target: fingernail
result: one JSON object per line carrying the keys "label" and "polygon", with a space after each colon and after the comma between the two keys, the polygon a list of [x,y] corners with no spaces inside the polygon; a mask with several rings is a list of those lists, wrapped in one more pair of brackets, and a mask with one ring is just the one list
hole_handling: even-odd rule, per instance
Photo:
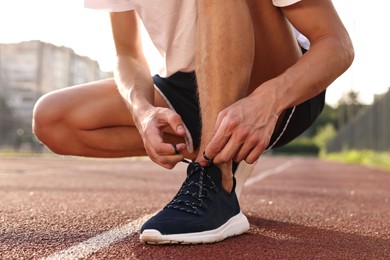
{"label": "fingernail", "polygon": [[185,144],[180,144],[176,147],[178,147],[179,151],[183,151],[186,147],[185,148]]}
{"label": "fingernail", "polygon": [[183,126],[181,125],[180,124],[177,128],[177,132],[182,133],[186,132],[185,131]]}

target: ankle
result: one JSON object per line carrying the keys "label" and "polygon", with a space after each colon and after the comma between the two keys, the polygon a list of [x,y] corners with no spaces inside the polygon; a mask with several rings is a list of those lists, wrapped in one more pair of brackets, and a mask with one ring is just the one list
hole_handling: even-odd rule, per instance
{"label": "ankle", "polygon": [[[219,165],[215,165],[221,170],[222,176],[222,186],[226,192],[230,193],[232,191],[234,183],[233,184],[233,179],[232,162],[228,162],[228,163],[221,164]],[[195,160],[195,161],[199,162],[203,155],[200,152]]]}
{"label": "ankle", "polygon": [[225,191],[230,193],[231,191],[232,193],[233,185],[233,180],[232,167],[231,163],[226,163],[228,164],[218,165],[219,169],[220,168],[222,175],[222,185]]}

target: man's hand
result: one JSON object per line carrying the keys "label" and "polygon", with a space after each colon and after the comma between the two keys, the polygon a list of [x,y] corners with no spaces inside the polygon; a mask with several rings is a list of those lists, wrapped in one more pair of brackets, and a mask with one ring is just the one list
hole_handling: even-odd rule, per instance
{"label": "man's hand", "polygon": [[158,107],[152,107],[141,116],[136,119],[136,124],[144,143],[144,146],[147,153],[151,160],[166,168],[171,169],[180,161],[184,158],[181,152],[186,149],[186,145],[183,143],[176,144],[176,147],[180,154],[176,154],[174,149],[173,144],[165,143],[163,139],[163,130],[169,127],[172,128],[175,133],[180,136],[185,136],[184,123],[179,115],[170,109]]}
{"label": "man's hand", "polygon": [[115,12],[110,13],[113,34],[117,55],[117,67],[115,73],[115,79],[120,93],[133,117],[134,122],[142,138],[146,152],[153,161],[166,168],[172,169],[183,157],[182,152],[186,147],[185,143],[176,144],[176,148],[180,154],[177,155],[172,144],[164,143],[163,138],[163,131],[168,127],[172,128],[174,134],[181,136],[185,135],[184,125],[179,115],[170,109],[154,107],[154,90],[152,78],[146,59],[143,54],[140,27],[140,22],[136,13],[133,11]]}
{"label": "man's hand", "polygon": [[[213,138],[206,148],[205,153],[208,158],[212,159],[215,164],[227,163],[231,160],[238,162],[244,160],[249,163],[254,163],[266,148],[269,143],[277,121],[278,117],[273,107],[270,99],[260,99],[256,96],[249,96],[246,98],[242,99],[220,112],[215,126]],[[200,163],[207,166],[207,160],[202,158]]]}

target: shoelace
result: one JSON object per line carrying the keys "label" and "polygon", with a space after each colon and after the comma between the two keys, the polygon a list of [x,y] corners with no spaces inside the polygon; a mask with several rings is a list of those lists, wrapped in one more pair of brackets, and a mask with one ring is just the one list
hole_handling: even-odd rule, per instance
{"label": "shoelace", "polygon": [[[192,214],[197,215],[201,214],[200,208],[207,208],[207,204],[205,203],[205,199],[209,199],[210,192],[216,193],[214,181],[206,171],[207,170],[198,163],[185,160],[183,162],[194,165],[194,167],[188,175],[182,186],[179,191],[176,195],[166,206],[166,208],[176,209],[182,211]],[[189,191],[193,185],[199,187],[198,192],[193,192]],[[200,175],[196,182],[190,179],[196,174]],[[183,196],[185,197],[189,197],[195,202],[191,202],[188,198],[186,200],[179,198]],[[205,178],[207,178],[211,185],[207,185],[205,182]]]}

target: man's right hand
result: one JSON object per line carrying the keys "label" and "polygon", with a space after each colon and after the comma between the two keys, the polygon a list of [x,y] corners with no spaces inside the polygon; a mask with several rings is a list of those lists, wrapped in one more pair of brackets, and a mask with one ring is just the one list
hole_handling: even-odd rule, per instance
{"label": "man's right hand", "polygon": [[140,27],[141,22],[133,9],[132,11],[118,12],[110,13],[112,27],[115,45],[117,53],[117,68],[115,74],[115,79],[120,93],[126,102],[129,110],[133,117],[136,126],[142,138],[146,152],[152,160],[163,167],[171,169],[183,158],[182,151],[186,149],[186,145],[183,142],[175,145],[180,154],[176,154],[173,145],[168,143],[164,143],[163,134],[168,128],[170,133],[180,136],[185,136],[185,132],[184,125],[180,116],[171,109],[158,107],[153,107],[154,102],[153,98],[154,92],[153,82],[146,59],[143,54]]}
{"label": "man's right hand", "polygon": [[171,169],[184,158],[182,153],[186,148],[186,143],[181,143],[175,145],[180,154],[176,154],[172,143],[165,143],[163,139],[163,131],[168,128],[171,128],[176,135],[185,137],[185,131],[184,124],[179,114],[170,109],[159,107],[152,107],[140,115],[134,117],[138,130],[143,140],[144,146],[147,153],[151,160],[160,165],[166,168]]}

